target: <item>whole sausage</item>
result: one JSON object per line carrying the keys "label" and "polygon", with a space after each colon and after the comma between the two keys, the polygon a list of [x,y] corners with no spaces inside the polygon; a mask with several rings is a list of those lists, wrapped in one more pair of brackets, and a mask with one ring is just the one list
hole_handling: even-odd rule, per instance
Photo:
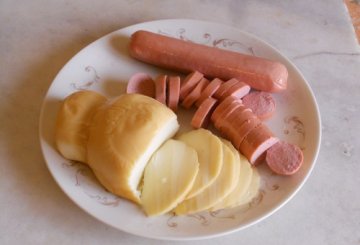
{"label": "whole sausage", "polygon": [[285,66],[281,63],[258,57],[243,54],[218,48],[207,46],[162,35],[146,31],[141,30],[132,34],[129,47],[129,52],[132,57],[144,62],[152,64],[157,66],[182,72],[188,72],[196,70],[211,78],[219,78],[223,80],[228,80],[232,78],[236,78],[246,83],[253,88],[264,91],[273,92],[278,92],[286,89],[287,86],[288,72]]}

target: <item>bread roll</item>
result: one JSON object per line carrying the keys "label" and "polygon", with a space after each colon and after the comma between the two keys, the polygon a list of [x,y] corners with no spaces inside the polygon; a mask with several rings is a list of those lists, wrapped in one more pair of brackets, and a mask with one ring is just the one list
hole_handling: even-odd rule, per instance
{"label": "bread roll", "polygon": [[140,204],[140,192],[138,188],[145,167],[152,154],[157,150],[164,141],[172,137],[177,131],[179,127],[176,115],[168,108],[159,102],[149,97],[138,94],[124,94],[106,103],[98,109],[94,116],[89,132],[89,138],[87,146],[87,160],[94,173],[103,186],[111,192]]}
{"label": "bread roll", "polygon": [[55,133],[55,140],[57,148],[62,155],[67,159],[74,160],[86,163],[86,147],[88,136],[88,128],[95,110],[107,100],[103,95],[93,91],[79,91],[70,95],[66,98],[61,106],[57,119]]}

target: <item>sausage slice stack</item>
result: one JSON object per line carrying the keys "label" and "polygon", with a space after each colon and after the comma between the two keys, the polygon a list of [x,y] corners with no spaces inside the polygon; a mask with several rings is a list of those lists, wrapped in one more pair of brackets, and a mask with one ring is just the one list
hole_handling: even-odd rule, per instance
{"label": "sausage slice stack", "polygon": [[272,116],[275,111],[275,101],[270,93],[266,92],[250,91],[251,87],[235,78],[226,81],[216,78],[210,81],[201,73],[197,71],[193,71],[181,81],[179,76],[174,76],[160,75],[154,80],[142,73],[134,75],[129,81],[127,92],[140,93],[153,97],[176,112],[179,103],[185,108],[189,109],[194,106],[198,107],[191,121],[192,128],[207,128],[211,121],[216,129],[226,138],[231,141],[235,148],[239,151],[254,165],[255,165],[265,160],[272,171],[281,175],[291,175],[298,171],[303,161],[303,154],[300,148],[295,145],[280,141],[271,131],[266,125],[264,121]]}

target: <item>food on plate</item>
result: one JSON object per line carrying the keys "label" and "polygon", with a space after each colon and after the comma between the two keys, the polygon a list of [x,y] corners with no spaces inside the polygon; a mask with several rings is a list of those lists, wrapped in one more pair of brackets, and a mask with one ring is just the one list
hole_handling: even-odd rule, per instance
{"label": "food on plate", "polygon": [[129,94],[133,93],[137,93],[145,95],[154,98],[155,96],[155,84],[153,80],[148,74],[139,72],[140,73],[136,73],[133,75],[131,77],[128,81],[127,88],[126,92]]}
{"label": "food on plate", "polygon": [[62,104],[58,113],[55,131],[55,142],[58,150],[65,158],[86,163],[86,147],[88,136],[88,129],[92,119],[95,110],[107,100],[103,95],[93,91],[78,91],[66,97]]}
{"label": "food on plate", "polygon": [[219,130],[227,137],[230,139],[237,133],[237,128],[239,125],[238,123],[234,121],[239,115],[251,110],[245,107],[242,103],[237,100],[236,100],[226,108],[217,121],[214,122],[215,127]]}
{"label": "food on plate", "polygon": [[148,216],[160,215],[168,212],[175,208],[179,203],[183,201],[185,197],[192,187],[198,172],[199,166],[197,152],[192,148],[180,141],[170,139],[165,142],[152,156],[150,160],[147,164],[144,173],[143,187],[141,197],[141,205]]}
{"label": "food on plate", "polygon": [[[239,115],[236,119],[235,123],[239,125],[235,134],[233,141],[234,145],[239,149],[241,144],[245,138],[253,129],[257,128],[261,124],[261,120],[257,117],[250,111],[245,111]],[[231,130],[234,127],[230,127]]]}
{"label": "food on plate", "polygon": [[240,206],[251,202],[256,196],[259,192],[261,182],[261,178],[256,168],[252,168],[253,172],[250,183],[245,193],[230,207],[233,207]]}
{"label": "food on plate", "polygon": [[276,107],[275,101],[271,94],[266,92],[263,92],[255,91],[246,95],[242,100],[244,105],[251,109],[254,113],[259,119],[264,120],[269,119],[274,114]]}
{"label": "food on plate", "polygon": [[[281,175],[291,175],[298,171],[303,162],[303,154],[300,148],[295,145],[280,141],[262,121],[272,116],[275,110],[275,101],[269,92],[278,92],[286,89],[288,74],[286,67],[277,62],[168,37],[145,31],[137,31],[132,35],[129,48],[130,55],[139,60],[159,66],[189,73],[182,82],[180,76],[160,74],[155,80],[145,73],[135,73],[128,81],[126,94],[109,100],[97,92],[85,91],[77,92],[67,97],[61,107],[56,126],[56,144],[60,153],[66,158],[87,163],[101,184],[110,192],[140,205],[148,216],[156,216],[172,211],[177,215],[190,214],[207,210],[211,211],[239,206],[250,202],[260,190],[260,177],[254,166],[265,159],[271,171]],[[190,123],[195,129],[172,139],[180,127],[176,113],[180,102],[184,108],[189,109],[195,104],[197,109]],[[225,140],[206,129],[211,121]],[[249,93],[252,88],[260,91]]]}
{"label": "food on plate", "polygon": [[244,139],[240,145],[239,149],[242,154],[248,159],[250,163],[254,164],[260,160],[263,160],[264,153],[273,145],[279,141],[279,139],[273,135],[269,128],[264,124],[260,124],[260,125],[251,130]]}
{"label": "food on plate", "polygon": [[224,93],[230,89],[230,88],[240,82],[237,79],[233,78],[229,80],[221,84],[221,85],[217,91],[215,92],[214,97],[218,99],[225,99],[222,97],[226,94]]}
{"label": "food on plate", "polygon": [[166,105],[166,101],[167,81],[167,75],[159,75],[155,80],[155,99],[162,103],[162,104]]}
{"label": "food on plate", "polygon": [[239,102],[238,101],[238,99],[234,97],[231,96],[227,98],[220,103],[218,105],[211,116],[211,121],[214,123],[218,121],[220,117],[223,117],[223,114],[225,111],[231,104]]}
{"label": "food on plate", "polygon": [[243,81],[253,88],[258,90],[270,92],[277,92],[285,90],[287,86],[288,72],[286,67],[281,63],[262,58],[222,49],[194,43],[142,30],[139,30],[132,34],[129,47],[129,52],[132,57],[141,61],[162,67],[182,72],[190,72],[196,70],[210,78],[218,78],[224,80],[235,78]]}
{"label": "food on plate", "polygon": [[193,186],[191,190],[185,199],[189,199],[199,194],[211,185],[216,179],[220,174],[223,163],[223,148],[221,140],[215,135],[208,130],[202,129],[197,129],[185,133],[179,136],[178,139],[186,144],[191,147],[195,149],[198,155],[199,167],[199,171]]}
{"label": "food on plate", "polygon": [[192,127],[197,128],[195,129],[202,128],[207,128],[209,124],[211,115],[217,104],[217,100],[213,98],[209,97],[203,101],[194,114],[194,115],[191,122]]}
{"label": "food on plate", "polygon": [[89,129],[89,136],[87,144],[87,160],[89,165],[100,182],[106,189],[115,194],[128,199],[136,203],[140,203],[140,191],[138,188],[140,182],[146,165],[151,156],[160,146],[164,142],[175,134],[179,127],[176,114],[168,108],[159,102],[149,97],[137,94],[124,94],[100,106],[95,113]]}
{"label": "food on plate", "polygon": [[241,153],[245,155],[251,164],[260,163],[263,159],[265,151],[278,141],[278,138],[274,136],[268,127],[258,119],[256,115],[249,108],[245,107],[239,99],[232,97],[227,97],[215,110],[211,118],[215,126],[226,138],[230,140],[233,144]]}
{"label": "food on plate", "polygon": [[303,154],[300,148],[293,144],[282,141],[275,144],[267,151],[266,156],[266,162],[270,169],[276,173],[282,175],[291,175],[298,171],[301,166],[303,162]]}
{"label": "food on plate", "polygon": [[242,82],[238,82],[238,83],[234,85],[227,90],[226,90],[224,94],[220,99],[221,100],[222,100],[230,96],[231,96],[242,99],[240,98],[242,98],[249,93],[250,89],[250,86]]}
{"label": "food on plate", "polygon": [[241,205],[239,204],[243,202],[244,196],[248,194],[247,193],[249,189],[253,174],[255,170],[252,167],[248,160],[235,149],[237,154],[237,159],[235,160],[239,162],[240,168],[239,179],[236,185],[236,186],[232,192],[210,209],[213,211],[217,211],[216,210],[235,207]]}
{"label": "food on plate", "polygon": [[188,74],[184,80],[181,84],[180,95],[180,99],[183,100],[191,91],[197,85],[199,81],[201,81],[204,75],[201,73],[197,71],[194,71],[189,74]]}
{"label": "food on plate", "polygon": [[167,87],[167,106],[175,112],[177,111],[179,101],[180,91],[180,81],[181,81],[179,76],[169,76]]}
{"label": "food on plate", "polygon": [[239,176],[240,166],[238,161],[236,161],[236,156],[232,150],[229,150],[231,146],[224,143],[222,143],[223,154],[222,163],[222,167],[218,177],[215,180],[215,181],[204,190],[191,198],[184,201],[177,206],[174,211],[177,215],[190,214],[202,211],[208,210],[215,205],[232,192],[238,182]]}
{"label": "food on plate", "polygon": [[188,109],[200,98],[202,92],[209,83],[209,82],[206,78],[202,78],[197,84],[193,90],[187,94],[187,95],[182,102],[182,106]]}
{"label": "food on plate", "polygon": [[217,78],[216,78],[212,80],[202,92],[196,103],[196,106],[199,107],[203,102],[205,100],[208,98],[213,96],[213,95],[221,85],[223,82],[223,81]]}

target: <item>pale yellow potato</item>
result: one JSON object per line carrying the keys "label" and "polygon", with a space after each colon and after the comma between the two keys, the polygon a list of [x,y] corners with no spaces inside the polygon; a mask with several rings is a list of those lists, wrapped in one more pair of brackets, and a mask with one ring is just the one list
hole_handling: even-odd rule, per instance
{"label": "pale yellow potato", "polygon": [[141,198],[141,203],[143,208],[148,216],[161,215],[175,208],[178,203],[184,200],[185,197],[192,187],[198,172],[199,166],[197,154],[195,150],[184,143],[180,141],[170,139],[163,144],[152,156],[145,169],[144,176],[144,183]]}
{"label": "pale yellow potato", "polygon": [[248,203],[251,202],[254,197],[256,197],[259,192],[260,186],[260,176],[257,170],[254,167],[253,172],[253,173],[250,184],[244,195],[238,201],[229,207],[234,207],[243,205]]}
{"label": "pale yellow potato", "polygon": [[236,185],[238,180],[239,175],[239,171],[238,162],[236,162],[234,155],[226,144],[222,143],[223,151],[223,162],[220,174],[212,184],[207,188],[199,194],[191,198],[186,200],[178,205],[174,210],[177,215],[189,214],[207,210],[212,207],[218,202],[232,192]]}
{"label": "pale yellow potato", "polygon": [[189,146],[195,149],[198,155],[199,165],[199,172],[197,176],[194,184],[186,199],[189,199],[199,194],[207,188],[213,183],[220,173],[222,167],[223,161],[223,145],[220,139],[209,131],[204,129],[198,129],[185,133],[178,137],[178,141],[179,140],[185,143]]}
{"label": "pale yellow potato", "polygon": [[252,167],[248,160],[244,156],[237,152],[238,157],[240,165],[240,172],[238,182],[236,186],[232,192],[226,197],[218,203],[213,207],[210,209],[213,211],[221,209],[233,207],[238,205],[238,203],[242,203],[247,198],[244,198],[249,188],[252,179],[253,173],[254,172]]}

